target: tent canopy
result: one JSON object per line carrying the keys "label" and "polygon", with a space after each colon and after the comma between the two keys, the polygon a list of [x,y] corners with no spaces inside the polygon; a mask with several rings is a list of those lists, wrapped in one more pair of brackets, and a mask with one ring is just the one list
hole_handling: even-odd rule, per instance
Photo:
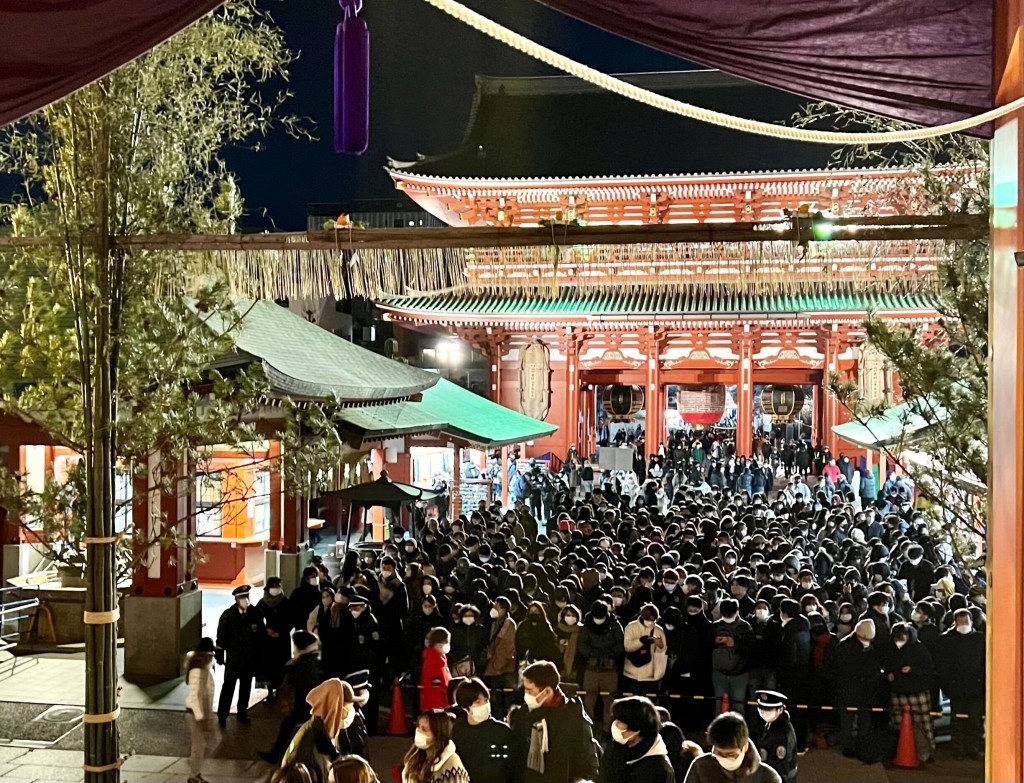
{"label": "tent canopy", "polygon": [[877,450],[899,444],[900,442],[909,443],[928,426],[927,422],[917,411],[912,403],[904,403],[890,408],[880,415],[871,417],[862,422],[853,421],[833,426],[832,430],[840,439],[868,449]]}
{"label": "tent canopy", "polygon": [[368,507],[379,506],[392,507],[421,500],[429,500],[437,497],[438,493],[408,484],[393,481],[385,475],[373,481],[355,485],[339,490],[323,493],[327,497],[336,497],[347,501],[355,507]]}

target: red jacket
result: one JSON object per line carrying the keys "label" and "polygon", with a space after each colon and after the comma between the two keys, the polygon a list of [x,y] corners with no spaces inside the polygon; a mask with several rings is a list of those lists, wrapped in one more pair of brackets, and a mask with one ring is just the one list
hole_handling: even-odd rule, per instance
{"label": "red jacket", "polygon": [[420,712],[434,709],[446,709],[449,705],[447,690],[451,677],[446,656],[433,646],[429,646],[423,650],[422,661],[420,700]]}

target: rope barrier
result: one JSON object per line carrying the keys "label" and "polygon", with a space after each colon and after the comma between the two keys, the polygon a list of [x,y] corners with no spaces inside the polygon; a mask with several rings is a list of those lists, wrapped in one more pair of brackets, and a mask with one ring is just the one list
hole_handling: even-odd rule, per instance
{"label": "rope barrier", "polygon": [[[577,696],[595,695],[605,697],[618,698],[636,696],[644,696],[656,702],[660,699],[685,699],[697,701],[717,701],[718,697],[713,695],[695,694],[653,693],[639,693],[628,691],[619,693],[608,691],[597,691],[592,693],[586,690],[581,689],[572,691],[572,695]],[[832,705],[797,704],[787,704],[787,709],[816,710],[835,712],[845,711],[854,713],[868,711],[875,713],[890,713],[894,707],[844,707]],[[515,688],[489,688],[490,693],[516,693],[521,689]],[[970,719],[970,714],[949,712],[949,718]],[[403,687],[421,690],[434,686],[417,685],[404,685]],[[942,717],[946,714],[942,711],[930,711],[929,715],[936,717]],[[755,700],[746,700],[743,704],[756,707],[759,703]]]}
{"label": "rope barrier", "polygon": [[1024,107],[1024,97],[978,115],[942,125],[894,131],[855,133],[817,130],[778,125],[736,116],[700,107],[661,95],[584,65],[507,28],[453,0],[424,0],[429,4],[484,34],[543,63],[608,91],[665,112],[738,131],[776,138],[821,144],[842,145],[889,144],[927,139],[964,131],[993,121]]}

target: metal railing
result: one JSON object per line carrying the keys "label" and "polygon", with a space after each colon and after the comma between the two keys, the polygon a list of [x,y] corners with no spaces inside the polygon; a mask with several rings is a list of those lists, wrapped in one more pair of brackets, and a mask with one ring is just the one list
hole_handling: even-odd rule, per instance
{"label": "metal railing", "polygon": [[40,610],[39,585],[32,586],[16,586],[0,588],[0,651],[8,650],[16,645],[30,632]]}

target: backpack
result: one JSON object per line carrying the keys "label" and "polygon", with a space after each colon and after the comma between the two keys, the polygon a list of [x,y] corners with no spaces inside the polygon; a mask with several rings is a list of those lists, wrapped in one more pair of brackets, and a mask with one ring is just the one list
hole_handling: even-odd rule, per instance
{"label": "backpack", "polygon": [[712,652],[711,660],[714,670],[722,674],[731,675],[738,672],[742,664],[742,660],[736,646],[737,640],[730,628],[721,625],[714,628],[714,646]]}

